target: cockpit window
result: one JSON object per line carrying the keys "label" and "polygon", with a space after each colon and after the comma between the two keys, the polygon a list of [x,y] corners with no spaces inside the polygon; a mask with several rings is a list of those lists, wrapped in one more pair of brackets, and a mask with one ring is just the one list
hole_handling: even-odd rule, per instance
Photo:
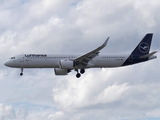
{"label": "cockpit window", "polygon": [[15,59],[15,57],[11,57],[10,59]]}

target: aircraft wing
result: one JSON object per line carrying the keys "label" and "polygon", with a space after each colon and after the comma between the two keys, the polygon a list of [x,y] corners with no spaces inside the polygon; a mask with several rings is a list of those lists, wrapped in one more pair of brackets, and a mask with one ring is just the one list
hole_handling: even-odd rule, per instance
{"label": "aircraft wing", "polygon": [[100,52],[99,51],[105,47],[109,39],[109,36],[104,43],[99,47],[92,51],[79,57],[75,59],[74,58],[74,62],[79,64],[80,62],[81,64],[86,66],[88,63],[90,61],[97,56]]}

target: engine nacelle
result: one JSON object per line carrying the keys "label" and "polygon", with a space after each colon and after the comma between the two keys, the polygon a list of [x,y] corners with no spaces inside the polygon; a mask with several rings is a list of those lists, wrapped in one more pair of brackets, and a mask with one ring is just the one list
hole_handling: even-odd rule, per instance
{"label": "engine nacelle", "polygon": [[55,75],[67,75],[69,71],[68,70],[68,69],[55,68],[54,69]]}
{"label": "engine nacelle", "polygon": [[62,69],[73,69],[74,68],[73,65],[73,61],[69,60],[60,60],[59,63],[59,67]]}

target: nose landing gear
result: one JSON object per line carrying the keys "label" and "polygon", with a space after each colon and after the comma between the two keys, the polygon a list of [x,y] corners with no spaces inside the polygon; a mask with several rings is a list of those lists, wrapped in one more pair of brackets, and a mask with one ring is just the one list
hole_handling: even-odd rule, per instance
{"label": "nose landing gear", "polygon": [[23,74],[23,68],[21,68],[21,71],[20,76],[24,75]]}

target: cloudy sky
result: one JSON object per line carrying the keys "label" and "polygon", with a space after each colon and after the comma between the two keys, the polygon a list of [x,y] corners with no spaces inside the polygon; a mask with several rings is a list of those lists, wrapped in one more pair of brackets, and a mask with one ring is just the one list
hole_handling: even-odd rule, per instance
{"label": "cloudy sky", "polygon": [[[107,46],[100,53],[122,53],[131,52],[143,37],[147,33],[154,33],[152,44],[151,51],[160,51],[160,21],[160,1],[158,0],[0,0],[0,72],[0,120],[107,120],[160,120],[160,71],[160,58],[148,62],[122,68],[94,69],[89,69],[79,80],[75,76],[76,72],[74,71],[67,76],[55,76],[53,69],[24,69],[24,77],[19,77],[20,69],[7,68],[3,65],[4,61],[13,55],[25,53],[85,53],[96,48],[104,42],[106,38],[110,36],[110,39]],[[155,55],[160,56],[160,52]]]}

